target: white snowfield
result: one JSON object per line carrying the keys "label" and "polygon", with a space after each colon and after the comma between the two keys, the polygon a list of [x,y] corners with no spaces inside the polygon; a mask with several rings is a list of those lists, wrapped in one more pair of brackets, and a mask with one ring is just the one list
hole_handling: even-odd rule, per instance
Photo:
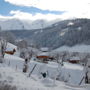
{"label": "white snowfield", "polygon": [[69,86],[64,83],[65,82],[55,81],[49,78],[44,79],[40,79],[38,78],[34,75],[30,76],[32,77],[27,77],[27,74],[23,74],[22,72],[17,71],[10,67],[8,67],[4,65],[0,65],[0,81],[7,81],[5,82],[13,86],[16,86],[18,90],[90,90],[90,87],[89,86],[77,87]]}
{"label": "white snowfield", "polygon": [[90,45],[85,45],[81,44],[83,45],[76,45],[72,47],[64,46],[61,47],[56,49],[57,50],[53,50],[55,51],[62,52],[63,51],[76,52],[86,53],[90,53]]}
{"label": "white snowfield", "polygon": [[[71,64],[66,62],[65,61],[64,66],[61,67],[58,63],[54,62],[48,62],[48,64],[46,64],[38,62],[31,60],[28,64],[28,72],[26,73],[21,72],[23,71],[24,59],[20,58],[17,54],[13,55],[10,55],[6,54],[4,59],[4,63],[2,64],[0,64],[0,82],[3,82],[13,86],[16,86],[17,88],[17,90],[90,90],[90,85],[87,85],[83,82],[85,82],[84,78],[83,80],[81,84],[82,85],[79,85],[81,80],[82,80],[83,76],[85,76],[85,74],[83,66],[81,66],[77,64]],[[8,44],[8,50],[12,50],[13,48],[17,48],[17,47],[11,44]],[[44,72],[48,73],[47,74],[46,78],[43,78],[41,74],[42,73]],[[34,66],[35,64],[36,66],[33,72],[29,78],[29,74],[32,70]],[[59,80],[56,80],[57,79]]]}
{"label": "white snowfield", "polygon": [[[26,90],[90,90],[90,85],[85,85],[84,83],[84,79],[80,87],[78,84],[79,84],[81,80],[84,75],[83,71],[83,67],[81,66],[68,63],[64,63],[64,66],[62,67],[56,63],[54,62],[50,62],[47,64],[45,64],[34,61],[31,60],[29,64],[28,64],[29,66],[28,71],[25,75],[22,71],[24,62],[24,59],[17,57],[18,56],[8,55],[6,53],[5,58],[5,62],[2,66],[0,63],[0,81],[5,81],[9,84],[13,86],[16,86],[18,90],[23,90],[21,89]],[[32,74],[31,77],[28,77],[30,71],[31,71],[35,64],[37,64],[35,69]],[[40,72],[47,72],[47,77],[45,79],[41,76]],[[55,80],[58,76],[59,74],[59,80],[64,80],[65,82],[65,83],[61,81],[57,80]]]}

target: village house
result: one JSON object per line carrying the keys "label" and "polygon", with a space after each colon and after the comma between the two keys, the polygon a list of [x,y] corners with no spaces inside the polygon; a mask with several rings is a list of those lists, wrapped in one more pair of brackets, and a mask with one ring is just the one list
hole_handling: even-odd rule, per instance
{"label": "village house", "polygon": [[[17,52],[17,47],[14,45],[10,43],[7,43],[6,49],[5,52],[6,54],[10,54],[11,55],[15,54],[16,50]],[[12,47],[11,48],[11,46],[12,46]]]}
{"label": "village house", "polygon": [[80,62],[80,58],[76,56],[74,56],[69,59],[68,60],[69,63],[78,64]]}
{"label": "village house", "polygon": [[49,55],[49,49],[45,47],[46,48],[41,48],[40,50],[41,52],[35,57],[39,60],[38,61],[46,63],[53,58]]}

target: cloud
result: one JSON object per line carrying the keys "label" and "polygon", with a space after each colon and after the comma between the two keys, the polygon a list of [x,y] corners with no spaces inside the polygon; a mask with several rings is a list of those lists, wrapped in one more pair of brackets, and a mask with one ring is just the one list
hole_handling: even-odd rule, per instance
{"label": "cloud", "polygon": [[17,18],[22,19],[31,20],[44,19],[50,21],[50,20],[54,20],[61,17],[59,16],[61,15],[49,14],[45,14],[37,13],[34,15],[31,14],[26,12],[22,12],[18,10],[19,11],[11,11],[10,14],[13,15],[13,18]]}
{"label": "cloud", "polygon": [[[57,11],[65,11],[67,12],[63,14],[63,16],[67,17],[71,16],[74,17],[78,17],[82,18],[82,17],[86,18],[90,18],[90,9],[89,11],[90,7],[90,0],[5,0],[5,1],[15,5],[24,6],[30,7],[31,6],[44,10],[49,10],[54,11],[52,10]],[[48,15],[49,17],[49,14]],[[53,18],[53,15],[52,16]]]}
{"label": "cloud", "polygon": [[5,1],[15,5],[24,6],[32,6],[45,10],[49,10],[64,11],[75,11],[73,10],[78,11],[82,11],[88,8],[88,6],[90,6],[89,2],[90,4],[90,1],[88,0],[5,0]]}
{"label": "cloud", "polygon": [[32,20],[32,21],[40,19],[44,19],[48,21],[54,20],[60,18],[60,15],[50,14],[45,14],[37,13],[33,15],[30,13],[26,12],[22,12],[18,10],[17,11],[11,10],[13,11],[10,11],[11,16],[4,16],[0,15],[0,18],[8,19],[17,18],[15,19],[28,20]]}
{"label": "cloud", "polygon": [[37,13],[34,15],[31,14],[26,12],[22,12],[18,10],[16,11],[11,11],[10,14],[13,15],[14,18],[27,19],[33,20],[42,19],[51,20],[60,19],[64,20],[65,19],[78,18],[90,18],[90,12],[87,11],[86,13],[78,13],[78,14],[75,12],[66,12],[62,14],[58,15],[52,14],[45,14]]}
{"label": "cloud", "polygon": [[83,14],[81,13],[76,14],[76,12],[66,12],[62,14],[58,15],[52,14],[45,14],[37,13],[33,15],[32,14],[27,12],[23,12],[19,10],[14,11],[13,9],[12,11],[10,11],[11,16],[4,16],[0,15],[0,18],[8,19],[17,18],[15,19],[29,20],[33,20],[31,21],[39,19],[44,19],[48,21],[57,20],[55,19],[62,20],[75,18],[77,17],[78,18],[86,18],[84,17],[90,18],[90,12],[84,13]]}

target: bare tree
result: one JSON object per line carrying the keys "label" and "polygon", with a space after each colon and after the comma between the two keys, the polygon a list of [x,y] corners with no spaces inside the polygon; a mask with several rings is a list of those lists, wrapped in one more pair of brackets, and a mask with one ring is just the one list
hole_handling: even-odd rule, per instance
{"label": "bare tree", "polygon": [[72,52],[70,56],[71,57],[75,56],[79,56],[79,52]]}
{"label": "bare tree", "polygon": [[60,53],[56,52],[54,53],[54,57],[57,63],[59,63],[60,57]]}
{"label": "bare tree", "polygon": [[61,63],[63,66],[63,62],[67,59],[68,52],[67,51],[63,51],[65,52],[62,52],[61,57],[61,61],[62,59]]}
{"label": "bare tree", "polygon": [[13,44],[15,44],[15,36],[12,32],[8,31],[0,33],[3,35],[1,36],[5,38],[6,41],[7,39],[7,42],[9,42]]}
{"label": "bare tree", "polygon": [[23,70],[24,73],[26,73],[28,69],[28,59],[25,59]]}
{"label": "bare tree", "polygon": [[24,48],[26,49],[28,46],[28,42],[25,40],[21,40],[17,42],[18,49],[21,50]]}
{"label": "bare tree", "polygon": [[90,82],[87,80],[89,80],[88,75],[88,71],[89,73],[88,68],[88,58],[90,58],[90,55],[88,54],[86,54],[83,59],[84,61],[84,66],[85,78],[85,83],[86,83]]}
{"label": "bare tree", "polygon": [[1,31],[2,29],[0,25],[0,63],[2,63],[4,58],[6,48],[7,44],[7,42],[3,37],[2,35],[1,37]]}
{"label": "bare tree", "polygon": [[66,57],[68,54],[69,53],[65,51],[63,52],[56,52],[54,58],[55,56],[55,58],[58,64],[59,62],[62,66],[64,61],[65,61]]}
{"label": "bare tree", "polygon": [[0,61],[2,64],[3,60],[5,54],[7,43],[7,41],[1,37],[0,40]]}

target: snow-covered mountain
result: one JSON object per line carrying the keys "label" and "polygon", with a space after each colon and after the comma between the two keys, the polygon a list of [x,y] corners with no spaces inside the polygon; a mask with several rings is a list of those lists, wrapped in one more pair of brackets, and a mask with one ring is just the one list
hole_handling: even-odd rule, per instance
{"label": "snow-covered mountain", "polygon": [[23,24],[20,20],[14,19],[0,19],[0,27],[2,31],[5,30],[12,30],[23,29]]}
{"label": "snow-covered mountain", "polygon": [[76,45],[72,47],[66,46],[62,46],[54,50],[55,53],[55,51],[60,52],[67,51],[71,52],[75,52],[86,53],[90,53],[90,45],[86,45],[80,44],[82,45]]}
{"label": "snow-covered mountain", "polygon": [[[33,21],[33,22],[28,21],[12,20],[16,22],[14,23],[12,23],[12,28],[10,32],[12,32],[18,40],[19,39],[25,39],[29,41],[27,42],[32,42],[36,45],[40,47],[48,47],[54,49],[58,48],[62,46],[71,46],[69,47],[80,44],[82,45],[83,44],[90,45],[90,19],[75,19],[71,20],[67,20],[56,22],[56,21],[51,23],[54,23],[51,25],[50,26],[51,22],[49,22],[42,20]],[[3,22],[3,27],[8,29],[9,29],[10,25],[9,27],[10,24],[7,24],[5,27],[4,25],[6,22],[6,20],[4,24]],[[12,22],[7,21],[7,23],[11,23]],[[43,27],[43,29],[40,28]],[[29,28],[30,26],[30,30]],[[18,26],[15,26],[16,25]],[[8,28],[7,27],[8,25]],[[2,27],[1,28],[2,30]],[[37,28],[39,29],[36,29]]]}
{"label": "snow-covered mountain", "polygon": [[28,40],[28,41],[32,41],[37,45],[41,47],[47,47],[55,49],[60,47],[61,46],[71,46],[69,47],[80,44],[82,45],[83,44],[90,45],[90,19],[76,19],[74,20],[66,20],[55,23],[46,28],[43,28],[43,30],[39,29],[33,30],[22,30],[10,31],[18,38],[24,38]]}
{"label": "snow-covered mountain", "polygon": [[4,19],[0,18],[0,27],[2,31],[5,30],[25,30],[38,29],[47,27],[52,24],[56,22],[57,22],[57,20],[53,21],[39,20],[32,21],[28,20],[12,19]]}

